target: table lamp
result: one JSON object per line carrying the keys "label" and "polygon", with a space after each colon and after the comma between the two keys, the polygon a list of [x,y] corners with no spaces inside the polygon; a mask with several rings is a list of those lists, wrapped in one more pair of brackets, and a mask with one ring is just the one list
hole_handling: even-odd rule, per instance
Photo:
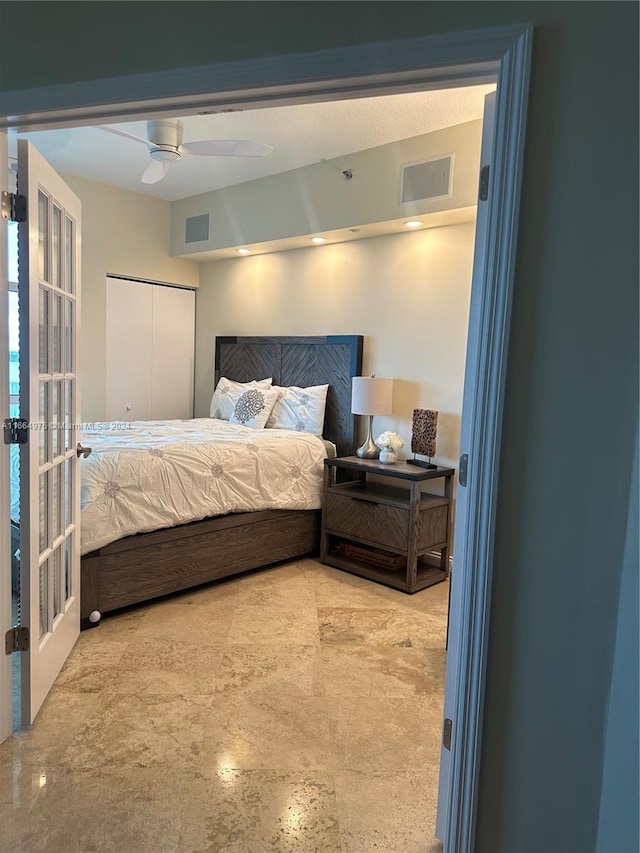
{"label": "table lamp", "polygon": [[387,415],[392,413],[393,378],[378,378],[373,375],[367,377],[361,376],[352,378],[352,397],[351,410],[352,414],[369,416],[368,433],[364,443],[356,452],[358,457],[368,459],[376,459],[379,454],[379,449],[375,444],[372,437],[373,421],[373,415]]}

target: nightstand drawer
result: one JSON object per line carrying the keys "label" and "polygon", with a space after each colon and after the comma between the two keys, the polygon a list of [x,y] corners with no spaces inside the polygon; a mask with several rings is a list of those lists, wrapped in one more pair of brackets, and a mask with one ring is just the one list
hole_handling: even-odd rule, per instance
{"label": "nightstand drawer", "polygon": [[379,544],[386,549],[406,551],[408,544],[408,511],[357,498],[328,492],[326,506],[326,527],[333,532],[345,536],[352,536]]}

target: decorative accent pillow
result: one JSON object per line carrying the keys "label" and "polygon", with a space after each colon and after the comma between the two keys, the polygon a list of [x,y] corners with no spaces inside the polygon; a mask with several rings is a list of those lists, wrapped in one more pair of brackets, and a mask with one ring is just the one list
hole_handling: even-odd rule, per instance
{"label": "decorative accent pillow", "polygon": [[210,406],[210,417],[228,421],[240,396],[247,390],[251,388],[259,388],[266,389],[271,387],[272,383],[272,377],[261,380],[253,380],[247,383],[242,383],[231,380],[225,377],[221,377],[217,385],[213,394]]}
{"label": "decorative accent pillow", "polygon": [[256,429],[264,428],[280,393],[274,389],[253,387],[244,391],[237,400],[229,420],[230,423],[236,423]]}
{"label": "decorative accent pillow", "polygon": [[295,386],[285,387],[273,386],[279,393],[279,397],[267,422],[267,428],[278,429],[287,429],[306,432],[321,436],[323,432],[327,392],[329,385],[310,386],[305,388]]}

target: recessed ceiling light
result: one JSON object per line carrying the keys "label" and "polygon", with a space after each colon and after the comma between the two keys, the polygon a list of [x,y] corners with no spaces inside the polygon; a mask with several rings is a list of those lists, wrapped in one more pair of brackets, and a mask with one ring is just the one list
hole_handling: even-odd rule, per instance
{"label": "recessed ceiling light", "polygon": [[411,220],[404,222],[404,226],[408,228],[413,228],[413,229],[421,227],[423,224],[423,222],[418,220]]}
{"label": "recessed ceiling light", "polygon": [[315,236],[311,238],[310,237],[311,242],[318,244],[322,244],[322,243],[326,242],[326,238],[321,236]]}
{"label": "recessed ceiling light", "polygon": [[245,248],[239,248],[238,250],[237,248],[237,253],[241,255],[247,255],[251,253],[251,251],[249,249]]}

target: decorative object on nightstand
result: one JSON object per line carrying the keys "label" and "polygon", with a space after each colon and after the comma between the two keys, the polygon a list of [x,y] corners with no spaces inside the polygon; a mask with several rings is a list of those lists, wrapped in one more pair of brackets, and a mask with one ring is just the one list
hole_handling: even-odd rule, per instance
{"label": "decorative object on nightstand", "polygon": [[404,446],[404,440],[396,433],[388,430],[384,432],[376,439],[375,444],[380,448],[379,457],[379,461],[384,464],[395,464],[398,460],[398,450]]}
{"label": "decorative object on nightstand", "polygon": [[[431,458],[435,455],[438,418],[438,411],[423,409],[413,409],[411,449],[415,457],[406,461],[410,464],[429,469],[436,469],[436,465],[431,463]],[[416,454],[427,457],[427,460],[415,458]]]}
{"label": "decorative object on nightstand", "polygon": [[358,457],[370,459],[378,458],[379,450],[372,438],[373,415],[390,415],[392,411],[393,379],[387,378],[377,378],[373,373],[370,377],[358,376],[352,378],[352,399],[351,410],[352,414],[369,415],[368,433],[364,443],[356,452]]}

